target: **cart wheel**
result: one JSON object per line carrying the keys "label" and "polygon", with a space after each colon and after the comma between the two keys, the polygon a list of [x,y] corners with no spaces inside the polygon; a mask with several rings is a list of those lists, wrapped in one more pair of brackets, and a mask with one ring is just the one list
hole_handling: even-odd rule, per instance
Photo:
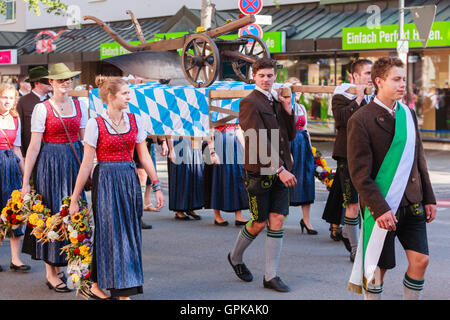
{"label": "cart wheel", "polygon": [[[256,59],[265,57],[270,59],[270,53],[264,41],[260,38],[253,35],[243,35],[238,39],[247,39],[248,43],[239,47],[239,52],[244,55]],[[247,83],[254,83],[254,80],[250,78],[251,74],[251,67],[252,63],[248,61],[238,59],[233,61],[232,62],[232,67],[237,76],[243,81]]]}
{"label": "cart wheel", "polygon": [[213,83],[216,79],[218,74],[219,59],[219,52],[215,43],[207,34],[197,34],[189,37],[183,48],[182,55],[182,66],[186,79],[195,87],[207,87]]}

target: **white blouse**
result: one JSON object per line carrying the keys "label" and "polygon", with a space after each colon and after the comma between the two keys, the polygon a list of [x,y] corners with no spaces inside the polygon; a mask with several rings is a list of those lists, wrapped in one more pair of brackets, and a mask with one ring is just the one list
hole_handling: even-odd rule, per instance
{"label": "white blouse", "polygon": [[[98,124],[95,118],[89,119],[86,127],[84,139],[84,143],[88,143],[90,145],[95,148],[97,147],[98,136],[99,132]],[[136,141],[136,143],[140,143],[144,141],[147,137],[147,133],[145,129],[139,116],[135,115],[136,123],[138,131]],[[113,135],[117,134],[114,129],[111,128],[110,123],[112,122],[105,110],[101,115],[105,119],[106,127],[109,133]],[[122,111],[124,114],[124,120],[126,124],[126,131],[122,133],[127,133],[130,129],[130,120],[126,111]]]}
{"label": "white blouse", "polygon": [[[43,103],[38,103],[35,107],[32,114],[31,123],[31,132],[37,132],[41,133],[45,132],[45,124],[47,116],[47,109]],[[81,115],[80,129],[85,129],[88,121],[88,112],[87,107],[85,103],[79,100],[80,105]],[[67,116],[62,116],[62,118],[70,118],[76,116],[76,108],[72,98],[72,114]],[[54,114],[56,117],[58,115]]]}

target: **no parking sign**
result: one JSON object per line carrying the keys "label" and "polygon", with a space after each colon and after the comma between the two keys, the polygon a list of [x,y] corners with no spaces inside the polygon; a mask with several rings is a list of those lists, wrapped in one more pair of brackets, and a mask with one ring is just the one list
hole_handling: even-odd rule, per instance
{"label": "no parking sign", "polygon": [[242,37],[244,35],[252,35],[262,38],[263,34],[263,30],[262,29],[259,25],[253,23],[241,28],[240,28],[238,33],[239,37]]}
{"label": "no parking sign", "polygon": [[259,13],[262,9],[263,5],[263,1],[261,0],[239,0],[239,8],[242,13],[248,15],[255,15]]}

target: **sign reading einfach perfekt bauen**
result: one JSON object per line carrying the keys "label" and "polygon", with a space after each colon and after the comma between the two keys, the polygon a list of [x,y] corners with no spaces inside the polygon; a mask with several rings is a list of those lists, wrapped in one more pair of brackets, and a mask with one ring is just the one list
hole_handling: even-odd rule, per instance
{"label": "sign reading einfach perfekt bauen", "polygon": [[[348,50],[373,49],[381,49],[396,48],[398,36],[399,36],[398,25],[383,25],[378,28],[371,27],[364,27],[342,28],[342,50]],[[442,22],[434,22],[428,38],[427,47],[450,46],[450,38],[449,34],[450,26],[450,21],[444,21]],[[409,47],[423,47],[415,25],[414,23],[404,25],[405,35],[406,39],[415,40],[409,42]]]}

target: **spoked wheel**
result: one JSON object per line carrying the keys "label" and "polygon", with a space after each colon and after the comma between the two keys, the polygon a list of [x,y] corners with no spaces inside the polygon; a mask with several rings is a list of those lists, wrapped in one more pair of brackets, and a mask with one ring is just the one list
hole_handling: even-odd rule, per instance
{"label": "spoked wheel", "polygon": [[[248,43],[239,47],[239,53],[248,57],[252,58],[253,62],[254,61],[259,58],[264,58],[262,57],[270,58],[270,53],[264,41],[260,38],[253,35],[244,35],[238,39],[247,39]],[[251,67],[252,63],[248,60],[237,59],[237,60],[232,61],[232,67],[237,76],[243,81],[247,83],[254,83],[254,79],[251,79]]]}
{"label": "spoked wheel", "polygon": [[219,52],[215,43],[207,34],[196,34],[188,39],[183,48],[182,55],[182,67],[186,78],[194,87],[208,87],[217,79],[219,64],[220,63]]}

